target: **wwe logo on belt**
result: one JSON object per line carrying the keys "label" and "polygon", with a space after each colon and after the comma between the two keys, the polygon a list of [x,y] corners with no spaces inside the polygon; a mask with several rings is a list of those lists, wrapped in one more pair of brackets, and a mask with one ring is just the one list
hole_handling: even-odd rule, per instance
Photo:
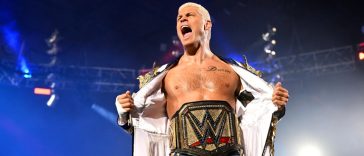
{"label": "wwe logo on belt", "polygon": [[[222,111],[217,115],[218,110],[210,110],[212,111],[217,111],[213,113],[214,115],[214,118],[209,111],[209,110],[204,110],[206,111],[204,117],[203,115],[202,121],[199,121],[197,117],[191,112],[185,115],[187,119],[190,123],[193,130],[198,140],[188,146],[193,147],[202,146],[203,149],[205,149],[207,144],[214,144],[216,149],[217,148],[218,148],[221,143],[230,143],[231,139],[229,136],[225,137],[222,136],[223,133],[226,125],[226,121],[229,116],[228,115],[226,111]],[[215,121],[214,119],[215,116]]]}

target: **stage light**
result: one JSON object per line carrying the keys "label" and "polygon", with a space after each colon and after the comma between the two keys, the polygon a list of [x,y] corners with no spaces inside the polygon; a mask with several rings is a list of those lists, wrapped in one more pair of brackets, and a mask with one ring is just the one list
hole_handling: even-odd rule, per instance
{"label": "stage light", "polygon": [[32,75],[28,73],[26,73],[22,76],[25,78],[32,78]]}
{"label": "stage light", "polygon": [[21,70],[23,74],[23,77],[26,78],[31,78],[32,76],[28,68],[25,63],[21,63]]}
{"label": "stage light", "polygon": [[271,42],[274,46],[276,44],[276,40],[273,39]]}
{"label": "stage light", "polygon": [[298,156],[322,156],[322,154],[321,149],[317,146],[312,144],[308,144],[300,147],[302,148],[298,150]]}
{"label": "stage light", "polygon": [[55,81],[54,83],[53,81],[50,86],[50,88],[54,89],[56,85]]}
{"label": "stage light", "polygon": [[364,52],[359,52],[358,55],[360,61],[364,61]]}
{"label": "stage light", "polygon": [[272,56],[276,55],[276,52],[275,51],[271,51],[271,55],[274,55]]}
{"label": "stage light", "polygon": [[364,42],[362,42],[357,45],[357,51],[356,49],[357,53],[357,56],[359,61],[364,61]]}
{"label": "stage light", "polygon": [[271,53],[271,50],[269,49],[264,49],[265,52],[269,54]]}
{"label": "stage light", "polygon": [[47,102],[47,106],[50,107],[53,105],[56,98],[56,95],[54,94],[52,94]]}
{"label": "stage light", "polygon": [[12,50],[12,52],[19,53],[21,47],[20,34],[16,29],[16,27],[15,23],[10,23],[1,27],[4,37],[5,41],[9,46]]}
{"label": "stage light", "polygon": [[26,78],[31,78],[31,73],[27,65],[27,62],[24,56],[23,57],[24,49],[24,42],[21,41],[21,35],[19,31],[17,31],[16,23],[12,22],[7,24],[6,24],[1,27],[0,28],[1,34],[3,35],[4,41],[9,47],[11,49],[10,52],[14,54],[17,58],[17,70],[21,71],[23,73],[23,77]]}
{"label": "stage light", "polygon": [[171,52],[172,56],[177,57],[181,54],[178,50],[174,50]]}
{"label": "stage light", "polygon": [[117,116],[117,114],[113,114],[115,113],[109,111],[105,108],[101,106],[96,104],[92,104],[91,109],[92,109],[100,115],[112,123],[115,124],[115,119]]}
{"label": "stage light", "polygon": [[271,43],[269,43],[264,47],[264,51],[269,54],[272,52],[273,46]]}
{"label": "stage light", "polygon": [[276,32],[277,30],[276,26],[275,28],[274,26],[272,29],[272,32]]}
{"label": "stage light", "polygon": [[269,41],[271,36],[269,32],[262,34],[262,39],[265,41]]}
{"label": "stage light", "polygon": [[34,94],[41,95],[51,95],[52,92],[51,89],[47,88],[34,88]]}

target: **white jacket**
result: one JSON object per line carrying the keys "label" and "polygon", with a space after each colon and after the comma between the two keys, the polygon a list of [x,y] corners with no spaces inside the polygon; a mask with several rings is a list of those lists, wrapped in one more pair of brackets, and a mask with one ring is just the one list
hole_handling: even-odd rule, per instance
{"label": "white jacket", "polygon": [[[117,104],[117,108],[119,115],[118,124],[124,128],[132,126],[134,140],[133,144],[133,156],[166,156],[170,153],[168,130],[169,121],[166,112],[166,100],[161,89],[163,79],[165,76],[171,65],[164,65],[157,70],[157,74],[136,93],[133,94],[135,109],[130,113],[131,118],[127,124],[127,116],[119,104]],[[236,100],[236,113],[240,120],[240,125],[239,125],[243,132],[245,151],[245,156],[269,156],[272,145],[266,143],[270,138],[267,139],[269,133],[271,128],[272,118],[273,113],[278,110],[277,106],[273,104],[272,99],[273,90],[272,86],[259,77],[246,69],[246,67],[237,62],[229,63],[234,71],[240,76],[240,79],[244,89],[240,91],[242,92],[245,90],[251,93],[255,98],[245,107],[240,100]]]}

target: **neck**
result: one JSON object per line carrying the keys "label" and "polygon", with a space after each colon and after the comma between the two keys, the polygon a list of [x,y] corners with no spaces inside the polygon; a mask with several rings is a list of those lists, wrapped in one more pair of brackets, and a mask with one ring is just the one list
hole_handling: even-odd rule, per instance
{"label": "neck", "polygon": [[184,47],[185,50],[183,55],[181,59],[184,61],[192,63],[201,63],[206,59],[212,58],[214,55],[211,51],[209,47],[209,44],[203,43],[199,42],[201,43],[198,43],[190,45]]}

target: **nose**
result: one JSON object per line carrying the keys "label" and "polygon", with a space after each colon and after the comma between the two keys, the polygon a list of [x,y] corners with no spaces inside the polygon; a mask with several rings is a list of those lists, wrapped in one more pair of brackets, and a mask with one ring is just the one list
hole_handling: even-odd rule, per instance
{"label": "nose", "polygon": [[181,23],[187,21],[187,17],[186,16],[182,16],[180,20]]}

